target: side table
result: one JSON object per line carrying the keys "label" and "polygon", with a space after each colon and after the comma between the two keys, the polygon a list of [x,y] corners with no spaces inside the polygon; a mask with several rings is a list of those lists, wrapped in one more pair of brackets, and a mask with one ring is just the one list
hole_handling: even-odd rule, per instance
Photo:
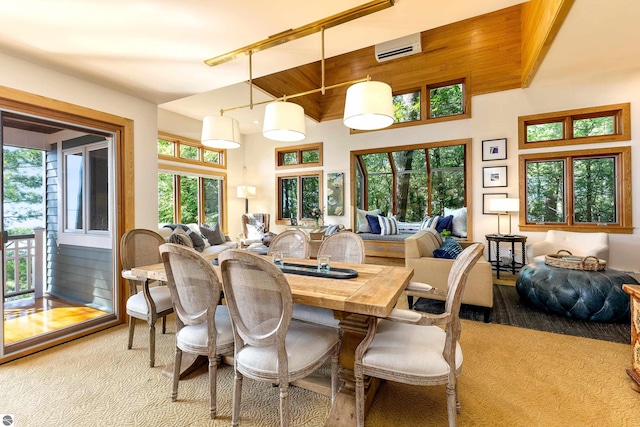
{"label": "side table", "polygon": [[626,372],[633,381],[631,386],[633,390],[640,392],[640,285],[623,284],[622,289],[630,295],[631,311],[631,337],[632,359],[632,365]]}
{"label": "side table", "polygon": [[[526,264],[526,258],[525,245],[527,238],[526,236],[518,235],[487,234],[485,237],[488,242],[488,261],[496,271],[496,278],[500,279],[500,270],[507,271],[511,270],[511,273],[515,275],[516,271]],[[502,265],[500,254],[500,243],[504,243],[511,243],[511,264]],[[521,243],[521,262],[515,262],[515,243]],[[492,249],[492,241],[495,245],[495,257],[493,256]]]}

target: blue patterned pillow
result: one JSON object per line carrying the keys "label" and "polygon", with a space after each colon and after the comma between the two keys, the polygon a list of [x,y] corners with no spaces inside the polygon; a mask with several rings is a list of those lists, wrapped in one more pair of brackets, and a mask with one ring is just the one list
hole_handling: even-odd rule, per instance
{"label": "blue patterned pillow", "polygon": [[399,234],[398,229],[397,223],[395,217],[390,217],[378,216],[378,220],[381,232],[379,233],[382,235],[390,235]]}
{"label": "blue patterned pillow", "polygon": [[439,249],[434,250],[433,254],[435,258],[455,259],[461,253],[463,249],[455,239],[447,238]]}
{"label": "blue patterned pillow", "polygon": [[381,228],[379,224],[378,216],[376,215],[370,215],[366,214],[366,219],[368,223],[371,230],[371,233],[376,234],[381,234]]}

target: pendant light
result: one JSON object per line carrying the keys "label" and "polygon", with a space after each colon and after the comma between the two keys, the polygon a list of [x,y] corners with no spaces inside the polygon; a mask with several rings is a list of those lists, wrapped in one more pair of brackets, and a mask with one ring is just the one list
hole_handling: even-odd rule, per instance
{"label": "pendant light", "polygon": [[350,128],[360,130],[370,130],[381,129],[390,126],[394,121],[394,111],[391,87],[387,83],[376,81],[366,81],[354,84],[347,89],[343,121],[344,125]]}
{"label": "pendant light", "polygon": [[303,107],[294,103],[283,101],[277,101],[266,104],[263,127],[263,136],[272,140],[288,142],[299,141],[303,140],[306,135],[305,119]]}
{"label": "pendant light", "polygon": [[201,141],[204,146],[221,149],[232,149],[240,147],[241,143],[241,137],[239,129],[239,124],[237,120],[232,118],[221,116],[207,116],[203,119],[203,123]]}

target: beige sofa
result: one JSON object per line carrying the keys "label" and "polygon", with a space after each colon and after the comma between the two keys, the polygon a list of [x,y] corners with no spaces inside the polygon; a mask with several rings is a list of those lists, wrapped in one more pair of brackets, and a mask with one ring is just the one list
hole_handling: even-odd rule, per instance
{"label": "beige sofa", "polygon": [[[425,283],[446,292],[448,287],[448,276],[453,263],[453,259],[434,258],[433,250],[440,248],[441,242],[440,236],[435,231],[423,230],[405,240],[405,266],[414,269],[414,275],[411,281]],[[482,257],[472,269],[469,275],[462,299],[462,303],[478,306],[485,307],[485,321],[488,322],[493,304],[493,280],[491,264]],[[413,297],[417,296],[445,300],[437,295],[412,294],[411,292],[407,292],[409,307],[413,304]],[[472,243],[461,241],[461,246],[466,247]]]}
{"label": "beige sofa", "polygon": [[608,261],[609,255],[609,241],[607,233],[599,232],[595,233],[585,232],[573,232],[554,230],[548,230],[544,240],[532,243],[526,246],[526,250],[527,262],[531,263],[536,262],[544,262],[546,255],[555,254],[560,250],[564,250],[569,251],[573,255],[584,257],[587,256],[593,256]]}

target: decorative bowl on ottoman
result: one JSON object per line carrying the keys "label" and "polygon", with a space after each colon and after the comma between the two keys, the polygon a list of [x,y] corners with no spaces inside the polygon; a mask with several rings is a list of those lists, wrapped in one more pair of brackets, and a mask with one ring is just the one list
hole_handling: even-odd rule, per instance
{"label": "decorative bowl on ottoman", "polygon": [[630,307],[628,295],[622,290],[622,284],[636,284],[637,282],[632,276],[616,270],[610,269],[599,271],[579,270],[560,268],[538,262],[524,266],[516,279],[516,289],[522,300],[543,311],[581,320],[601,322],[628,322],[630,317]]}

